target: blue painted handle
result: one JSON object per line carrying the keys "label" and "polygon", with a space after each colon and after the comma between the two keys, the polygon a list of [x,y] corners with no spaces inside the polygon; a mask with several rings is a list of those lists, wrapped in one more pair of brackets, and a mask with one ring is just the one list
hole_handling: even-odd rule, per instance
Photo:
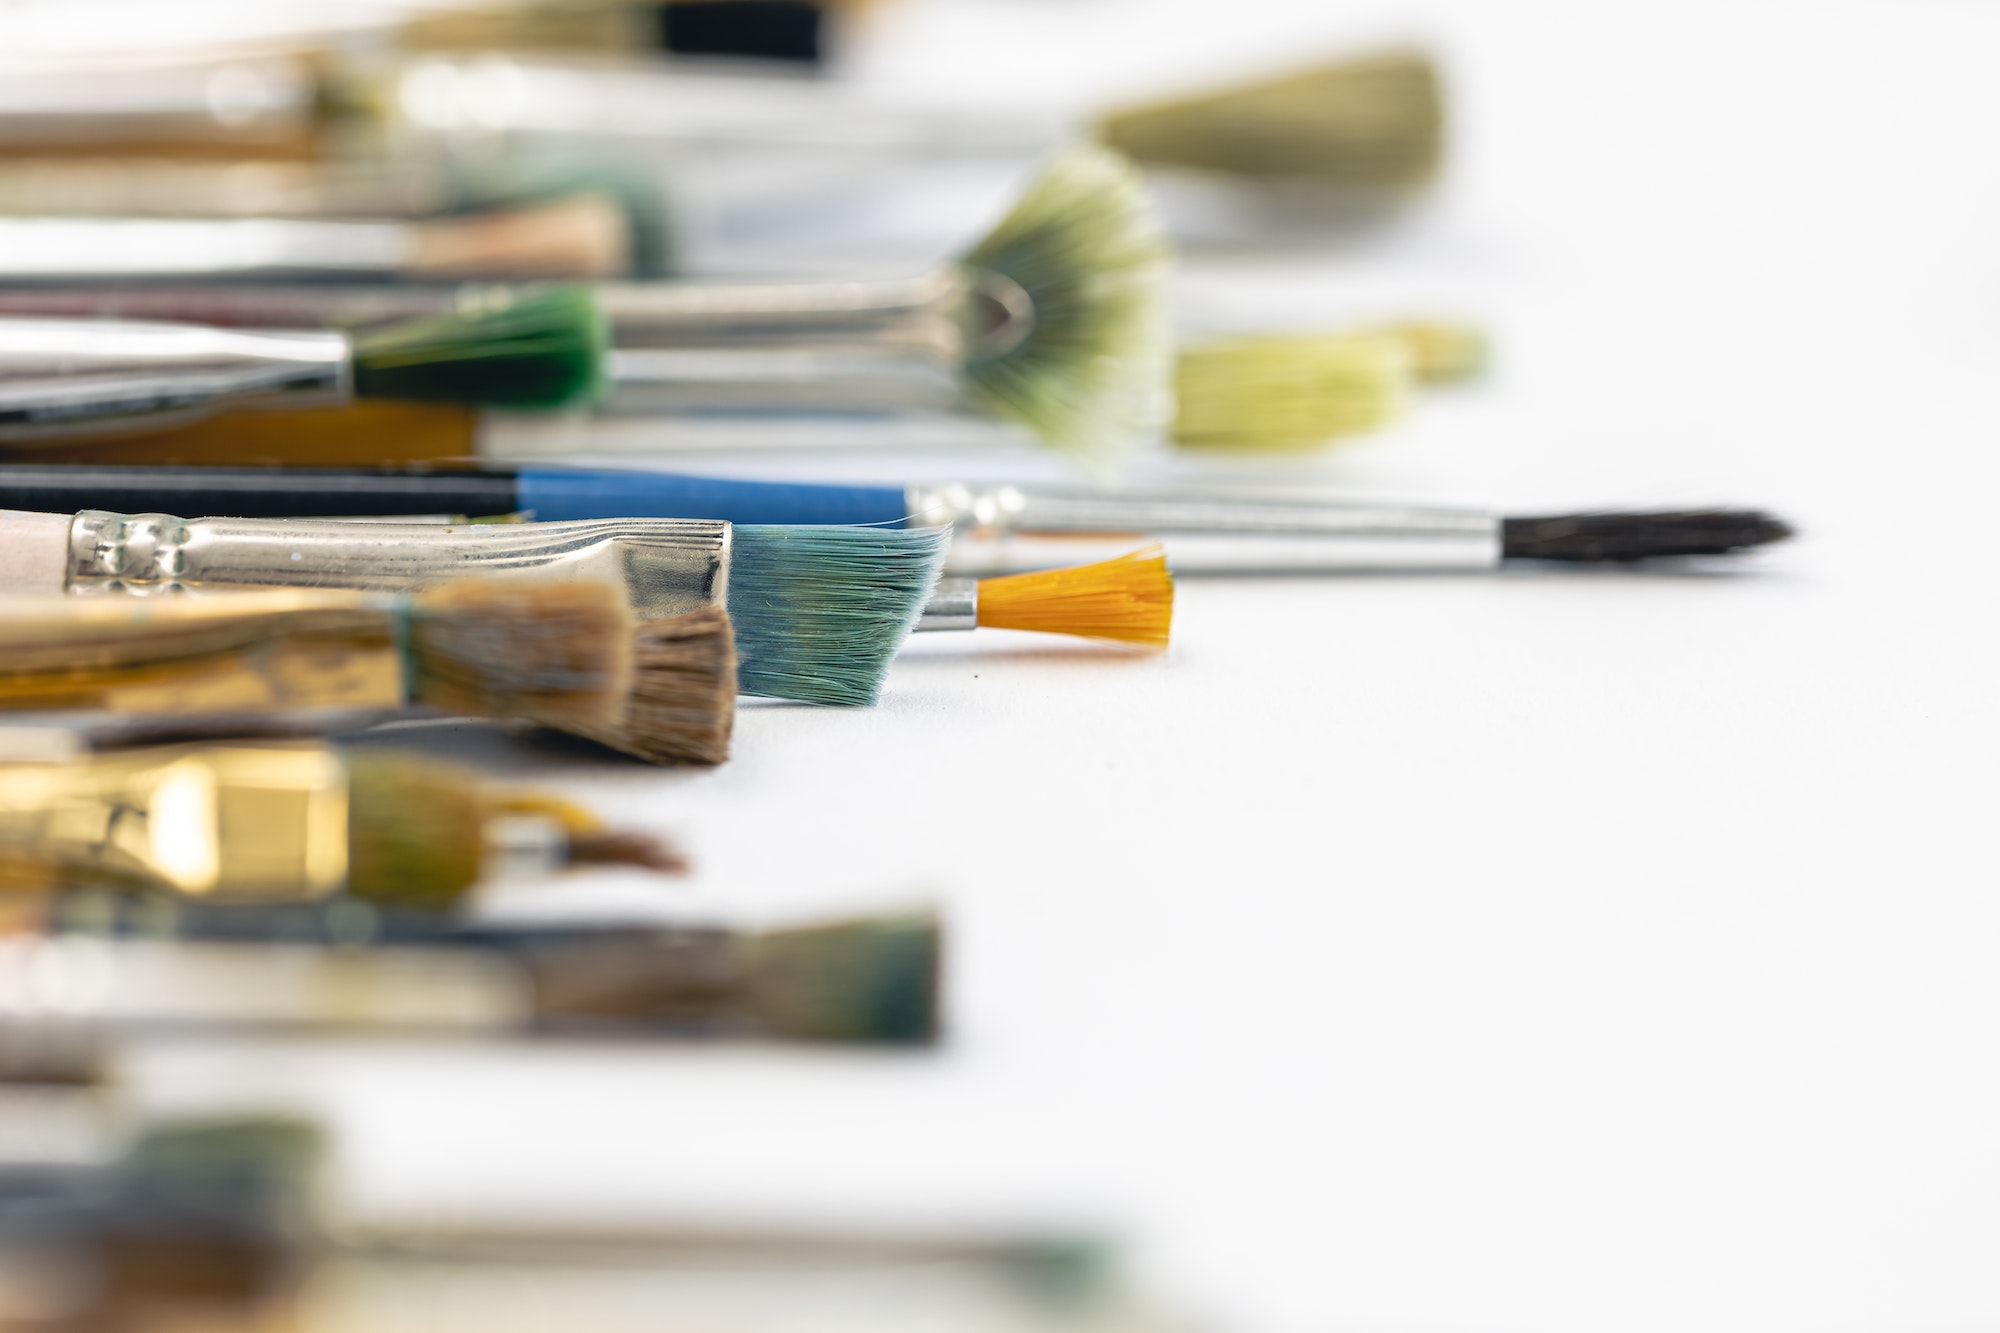
{"label": "blue painted handle", "polygon": [[727,520],[739,524],[880,524],[902,527],[909,508],[902,488],[764,482],[645,472],[600,472],[583,470],[522,468],[517,473],[517,504],[542,521],[632,517],[662,517]]}

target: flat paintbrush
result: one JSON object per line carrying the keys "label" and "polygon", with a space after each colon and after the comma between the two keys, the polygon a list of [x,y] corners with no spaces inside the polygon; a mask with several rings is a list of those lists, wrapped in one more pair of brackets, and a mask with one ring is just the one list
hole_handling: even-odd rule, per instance
{"label": "flat paintbrush", "polygon": [[543,521],[646,514],[725,518],[738,523],[875,524],[884,528],[950,526],[954,533],[945,567],[954,574],[990,574],[1061,567],[1118,556],[1149,537],[1162,542],[1177,573],[1247,572],[1480,571],[1514,560],[1609,563],[1731,554],[1785,539],[1790,528],[1761,510],[1727,509],[1585,513],[1545,517],[1508,517],[1482,510],[1303,498],[1282,494],[1065,490],[988,484],[923,484],[900,487],[766,482],[650,472],[552,467],[347,470],[27,466],[0,467],[0,505],[68,510],[91,504],[134,510],[170,506],[184,512],[311,516],[339,514],[488,516],[526,512]]}
{"label": "flat paintbrush", "polygon": [[453,903],[479,881],[496,855],[515,865],[532,856],[549,869],[586,862],[630,862],[665,870],[680,868],[679,857],[649,839],[606,831],[593,818],[564,800],[488,786],[469,770],[413,754],[363,749],[344,753],[319,743],[185,746],[94,756],[67,764],[0,764],[0,892],[86,887],[171,893],[220,902],[297,902],[343,893],[385,905],[436,908]]}
{"label": "flat paintbrush", "polygon": [[[877,698],[890,660],[917,619],[937,578],[949,535],[944,529],[795,525],[735,525],[713,520],[615,519],[574,523],[442,524],[251,519],[186,519],[158,513],[128,515],[91,511],[75,515],[0,511],[0,593],[139,592],[194,588],[309,587],[411,592],[465,577],[605,580],[623,589],[633,612],[645,621],[721,605],[730,612],[741,692],[820,703],[866,704]],[[653,650],[672,656],[691,646],[662,641]]]}
{"label": "flat paintbrush", "polygon": [[583,735],[656,762],[719,762],[726,757],[737,688],[726,612],[713,607],[636,623],[618,587],[598,580],[530,583],[490,579],[461,581],[413,596],[321,590],[247,592],[208,598],[21,598],[0,600],[0,710],[104,710],[157,727],[175,719],[182,735],[199,735],[205,718],[226,728],[270,714],[308,711],[392,713],[413,704],[465,715],[525,721]]}
{"label": "flat paintbrush", "polygon": [[62,1008],[59,982],[45,992],[29,980],[10,997],[7,1019],[18,1027],[44,1022],[107,1028],[446,1030],[464,1033],[639,1034],[925,1045],[937,1036],[941,934],[936,916],[924,911],[759,930],[625,923],[577,927],[481,928],[438,914],[363,909],[356,903],[216,907],[132,898],[124,904],[50,906],[47,936],[0,938],[0,967],[24,978],[62,978],[69,958],[95,957],[105,981],[88,1008]]}
{"label": "flat paintbrush", "polygon": [[[1113,153],[1080,148],[1060,156],[1028,187],[1011,211],[956,263],[907,280],[714,285],[667,283],[600,284],[591,289],[618,349],[605,362],[614,407],[635,412],[941,410],[971,404],[1022,425],[1089,462],[1105,463],[1163,423],[1170,357],[1165,319],[1166,248],[1135,176]],[[512,304],[544,300],[533,287],[397,289],[298,288],[0,294],[0,309],[96,317],[119,314],[247,327],[348,327],[365,340],[383,320],[421,316],[499,319]]]}

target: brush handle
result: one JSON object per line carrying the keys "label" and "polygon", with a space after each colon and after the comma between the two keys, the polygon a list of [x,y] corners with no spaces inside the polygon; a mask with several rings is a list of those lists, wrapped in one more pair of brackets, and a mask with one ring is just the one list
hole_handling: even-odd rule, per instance
{"label": "brush handle", "polygon": [[60,64],[8,71],[5,99],[0,99],[0,145],[70,145],[143,143],[170,140],[234,145],[245,153],[261,143],[291,140],[310,129],[318,118],[319,89],[308,62],[291,56],[263,58],[198,58],[90,70]]}
{"label": "brush handle", "polygon": [[955,534],[946,567],[954,575],[988,575],[1059,567],[1115,557],[1144,539],[1160,539],[1176,572],[1486,571],[1499,566],[1502,532],[1498,516],[1476,510],[1192,494],[1039,491],[1025,487],[913,486],[907,492],[912,524],[951,525]]}
{"label": "brush handle", "polygon": [[164,323],[0,318],[0,440],[31,442],[119,428],[153,428],[206,414],[225,404],[304,406],[339,404],[352,396],[351,348],[345,335],[332,332],[243,332]]}
{"label": "brush handle", "polygon": [[114,281],[148,278],[244,279],[305,273],[347,277],[390,277],[421,259],[420,225],[399,222],[271,219],[12,218],[0,218],[0,279],[15,282]]}
{"label": "brush handle", "polygon": [[609,579],[626,589],[635,613],[647,617],[685,612],[726,599],[731,534],[728,523],[670,519],[481,525],[239,519],[186,519],[160,514],[129,515],[90,510],[76,515],[70,527],[66,585],[74,592],[154,592],[211,587],[334,587],[408,592],[469,576],[512,576],[564,580]]}
{"label": "brush handle", "polygon": [[[491,289],[485,285],[403,284],[392,286],[342,283],[292,286],[259,284],[183,286],[144,285],[127,287],[35,285],[0,290],[0,315],[129,320],[164,320],[224,327],[293,329],[352,328],[457,311],[484,298]],[[508,285],[501,289],[512,295],[527,289]]]}

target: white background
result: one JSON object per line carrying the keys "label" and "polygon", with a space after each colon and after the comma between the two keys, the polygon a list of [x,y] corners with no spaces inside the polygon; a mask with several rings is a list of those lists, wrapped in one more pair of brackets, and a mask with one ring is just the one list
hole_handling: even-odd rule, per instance
{"label": "white background", "polygon": [[[629,1218],[979,1223],[1088,1216],[1120,1231],[1139,1279],[1174,1307],[1227,1330],[1963,1329],[2000,1323],[2000,909],[1992,849],[2000,317],[2000,9],[1968,3],[1356,5],[1276,0],[906,0],[879,13],[850,52],[856,76],[895,90],[1076,106],[1400,35],[1433,41],[1449,64],[1458,143],[1445,189],[1401,230],[1344,248],[1196,256],[1181,290],[1189,324],[1307,324],[1420,307],[1489,321],[1498,353],[1486,384],[1430,400],[1408,424],[1316,464],[1313,480],[1371,495],[1462,500],[1526,512],[1624,504],[1767,503],[1799,523],[1802,540],[1733,572],[1182,582],[1173,651],[1153,661],[996,631],[913,643],[873,712],[747,706],[729,766],[664,775],[464,737],[466,751],[554,772],[612,816],[681,834],[702,866],[686,889],[617,878],[575,888],[575,902],[661,914],[683,905],[740,919],[936,898],[952,925],[950,1046],[935,1058],[715,1050],[339,1051],[258,1058],[255,1076],[312,1097],[334,1116],[351,1207],[384,1212],[503,1207]],[[153,1057],[162,1088],[203,1085],[230,1057],[187,1050]],[[815,456],[812,472],[908,470]],[[556,911],[553,890],[493,907]]]}

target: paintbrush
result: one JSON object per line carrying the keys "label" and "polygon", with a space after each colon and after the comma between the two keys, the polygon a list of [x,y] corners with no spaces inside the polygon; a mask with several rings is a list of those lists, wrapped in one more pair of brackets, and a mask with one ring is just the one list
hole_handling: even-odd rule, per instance
{"label": "paintbrush", "polygon": [[181,281],[226,282],[305,276],[346,280],[605,277],[630,271],[632,243],[626,213],[618,200],[603,193],[587,193],[516,208],[431,220],[269,217],[0,217],[0,283]]}
{"label": "paintbrush", "polygon": [[[620,409],[631,411],[948,410],[968,403],[1019,424],[1088,462],[1107,463],[1166,419],[1170,361],[1165,324],[1166,250],[1136,179],[1113,153],[1084,148],[1057,157],[1033,182],[1006,216],[956,264],[907,280],[720,285],[612,283],[593,288],[618,350],[606,366]],[[239,326],[353,327],[364,332],[380,320],[472,310],[497,314],[512,302],[536,301],[535,288],[293,289],[14,293],[0,297],[13,311],[98,317],[121,314]]]}
{"label": "paintbrush", "polygon": [[186,54],[158,58],[49,61],[19,64],[7,71],[7,96],[0,103],[0,155],[73,156],[90,153],[236,157],[247,155],[308,155],[316,151],[329,105],[321,73],[310,58],[293,54]]}
{"label": "paintbrush", "polygon": [[[1487,354],[1481,332],[1459,321],[1411,320],[1327,333],[1244,335],[1185,344],[1174,358],[1175,411],[1168,438],[1177,445],[1210,450],[1295,451],[1379,429],[1407,411],[1414,385],[1459,383],[1480,373]],[[101,318],[185,320],[227,327],[324,327],[362,329],[393,320],[482,308],[532,293],[533,287],[319,287],[99,288],[29,288],[0,292],[0,314]],[[612,345],[596,410],[614,416],[669,414],[695,409],[771,410],[758,380],[737,384],[718,371],[706,387],[693,381],[697,365],[685,352],[647,345],[666,336],[649,317],[647,287],[611,282],[592,287],[610,323]],[[891,397],[942,412],[956,405],[961,392],[938,367],[883,363],[868,377],[818,385],[819,406],[854,411],[884,410]],[[469,413],[456,431],[447,431],[435,446],[413,445],[407,432],[381,436],[359,421],[338,443],[355,459],[360,442],[374,435],[387,460],[458,457],[478,450],[479,423]],[[322,444],[298,439],[290,419],[247,443],[237,422],[229,423],[239,443],[214,438],[204,456],[233,462],[254,447],[276,458],[318,459]]]}
{"label": "paintbrush", "polygon": [[[677,141],[685,144],[943,153],[1015,151],[1048,143],[1066,131],[1051,122],[934,108],[872,106],[842,91],[805,80],[707,78],[642,64],[584,66],[492,56],[417,59],[398,76],[392,98],[401,115],[418,128],[450,135],[506,130],[602,141]],[[1192,168],[1259,182],[1312,181],[1352,192],[1403,194],[1431,181],[1442,157],[1445,122],[1440,76],[1432,60],[1419,52],[1389,52],[1317,65],[1262,80],[1107,111],[1082,131],[1147,166]]]}
{"label": "paintbrush", "polygon": [[179,422],[232,407],[317,406],[360,398],[498,403],[533,408],[552,408],[593,396],[600,381],[605,335],[600,314],[587,288],[557,288],[492,309],[418,318],[350,334],[336,331],[246,332],[176,324],[78,320],[0,319],[0,442],[47,443],[90,433],[125,432]]}
{"label": "paintbrush", "polygon": [[47,594],[65,589],[122,592],[235,587],[333,587],[406,593],[467,576],[607,580],[623,588],[634,613],[644,621],[722,604],[731,613],[740,692],[819,703],[866,704],[878,697],[887,668],[934,585],[949,537],[944,529],[758,525],[737,526],[715,520],[613,519],[578,523],[430,524],[284,520],[186,519],[160,514],[125,515],[93,511],[77,514],[0,512],[0,592]]}
{"label": "paintbrush", "polygon": [[341,752],[319,743],[164,747],[57,764],[0,765],[0,890],[40,892],[62,887],[166,892],[220,902],[285,902],[321,899],[340,892],[387,905],[438,908],[460,899],[502,853],[514,865],[535,858],[545,870],[592,862],[632,863],[666,871],[681,868],[678,857],[662,845],[632,834],[607,832],[582,810],[552,797],[491,787],[468,770],[413,754],[370,750]]}
{"label": "paintbrush", "polygon": [[953,528],[946,568],[955,574],[993,574],[1051,568],[1118,556],[1148,537],[1160,540],[1179,573],[1221,572],[1480,571],[1517,559],[1601,564],[1731,554],[1781,540],[1790,534],[1784,522],[1758,510],[1714,509],[1511,517],[1474,509],[1327,500],[1283,494],[1063,490],[1003,485],[937,483],[898,487],[766,482],[650,472],[532,466],[467,470],[384,469],[348,470],[16,466],[0,468],[0,504],[68,511],[89,500],[134,510],[165,504],[184,510],[268,515],[495,515],[526,512],[541,520],[578,520],[612,513],[711,516],[742,523],[820,523]]}
{"label": "paintbrush", "polygon": [[206,598],[0,598],[0,710],[102,710],[196,736],[207,718],[225,728],[274,713],[388,714],[413,704],[468,716],[519,720],[587,736],[651,761],[717,763],[726,758],[737,690],[727,613],[714,606],[635,623],[619,587],[600,580],[524,583],[490,579],[460,581],[415,596],[331,591],[245,592]]}
{"label": "paintbrush", "polygon": [[[937,1038],[941,935],[933,913],[915,912],[757,930],[624,923],[575,927],[479,928],[439,914],[375,909],[353,902],[203,908],[198,904],[128,898],[127,903],[50,904],[43,937],[0,938],[0,971],[25,979],[8,994],[4,1015],[9,1026],[61,1025],[130,1032],[167,1028],[236,1029],[448,1030],[461,1033],[642,1034],[923,1045]],[[105,979],[87,1006],[64,1009],[62,980],[84,965]]]}
{"label": "paintbrush", "polygon": [[[95,218],[253,219],[411,221],[461,215],[489,215],[583,197],[600,197],[614,202],[622,212],[626,266],[611,270],[622,275],[656,277],[669,269],[670,230],[665,201],[652,175],[617,163],[507,154],[436,160],[366,154],[326,161],[57,157],[0,159],[0,215]],[[597,272],[599,243],[593,241],[578,253]],[[493,260],[505,271],[508,255]]]}

